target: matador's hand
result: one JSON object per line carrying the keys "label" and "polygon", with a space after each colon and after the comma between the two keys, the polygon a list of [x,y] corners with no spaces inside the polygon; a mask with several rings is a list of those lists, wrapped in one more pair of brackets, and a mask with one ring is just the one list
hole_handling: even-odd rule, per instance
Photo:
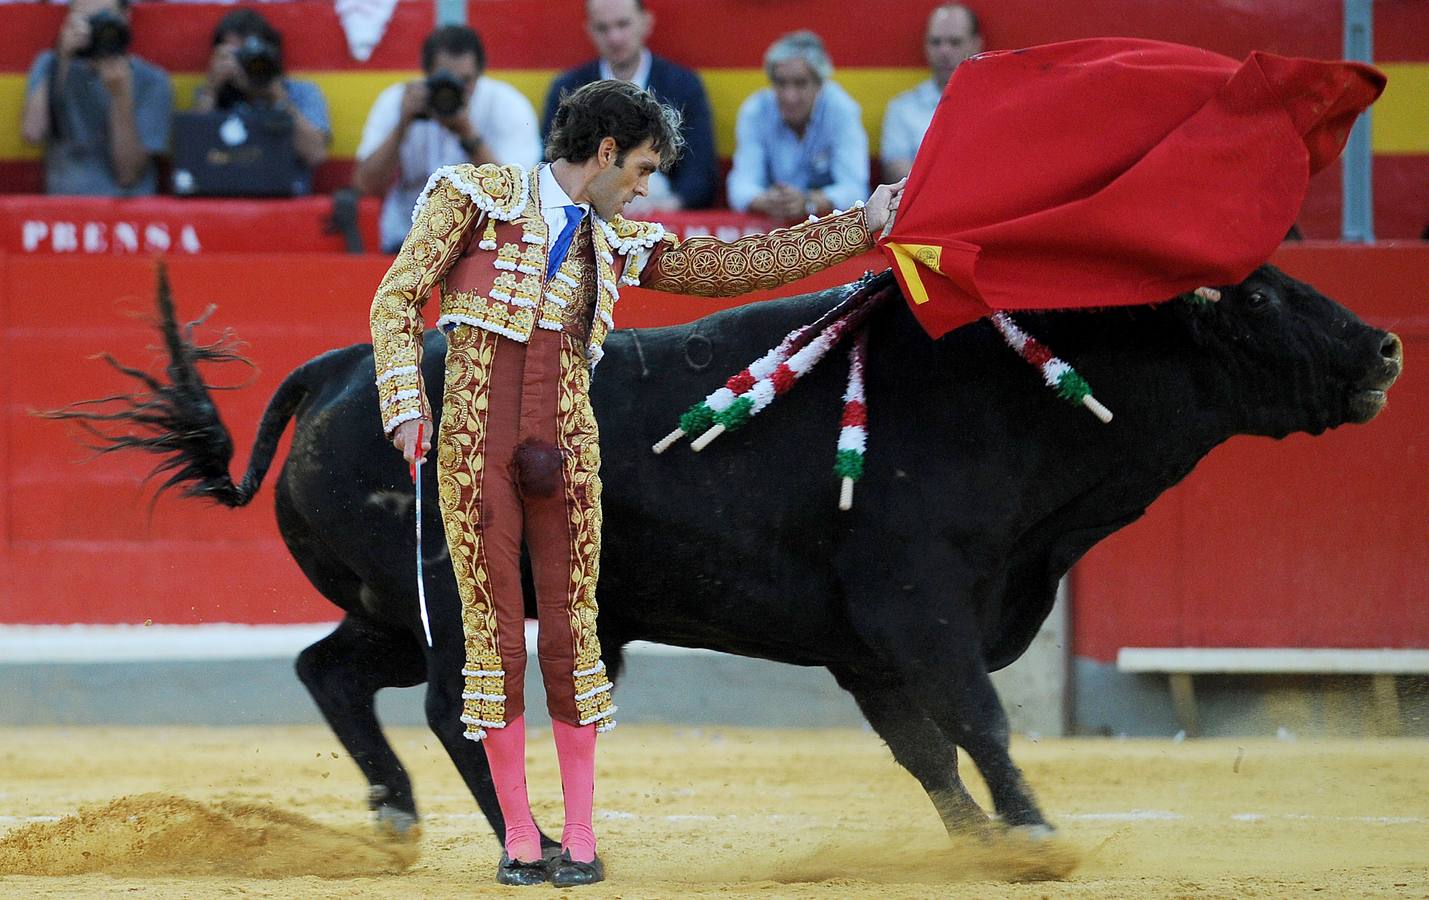
{"label": "matador's hand", "polygon": [[[403,455],[408,464],[414,464],[420,455],[424,459],[431,449],[432,424],[429,419],[422,419],[410,420],[399,425],[392,438],[393,444]],[[419,429],[422,436],[422,445],[419,453],[416,445]]]}
{"label": "matador's hand", "polygon": [[907,181],[906,177],[894,183],[881,185],[875,189],[865,205],[865,223],[870,232],[877,236],[891,227]]}

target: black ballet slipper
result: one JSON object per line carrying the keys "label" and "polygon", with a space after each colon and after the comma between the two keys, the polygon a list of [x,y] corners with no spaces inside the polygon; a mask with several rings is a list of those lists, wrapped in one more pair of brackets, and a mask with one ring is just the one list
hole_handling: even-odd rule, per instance
{"label": "black ballet slipper", "polygon": [[511,859],[508,854],[503,853],[499,862],[496,879],[499,884],[508,885],[532,885],[546,883],[549,877],[548,861],[544,859],[528,862]]}
{"label": "black ballet slipper", "polygon": [[560,857],[552,861],[552,865],[549,876],[551,884],[557,887],[572,887],[593,884],[604,880],[605,876],[603,864],[598,855],[590,862],[573,861],[568,851],[562,853]]}

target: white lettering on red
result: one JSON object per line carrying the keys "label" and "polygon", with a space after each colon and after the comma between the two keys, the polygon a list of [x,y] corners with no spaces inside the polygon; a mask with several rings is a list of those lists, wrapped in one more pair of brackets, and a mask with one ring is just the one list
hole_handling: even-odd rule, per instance
{"label": "white lettering on red", "polygon": [[125,252],[139,252],[139,242],[137,224],[129,222],[118,222],[114,224],[113,235],[117,252],[121,250]]}
{"label": "white lettering on red", "polygon": [[58,253],[73,252],[79,249],[78,230],[75,224],[71,222],[55,222],[51,227],[51,244],[53,251]]}
{"label": "white lettering on red", "polygon": [[48,234],[49,228],[47,222],[32,220],[27,220],[22,223],[22,247],[25,252],[35,252]]}
{"label": "white lettering on red", "polygon": [[200,252],[202,248],[194,227],[189,224],[185,224],[181,230],[179,240],[180,247],[186,252],[191,254],[195,254]]}
{"label": "white lettering on red", "polygon": [[108,249],[108,242],[106,237],[107,227],[103,222],[86,222],[83,227],[83,248],[85,253],[101,253]]}
{"label": "white lettering on red", "polygon": [[171,241],[167,226],[163,223],[149,223],[144,230],[144,242],[146,251],[167,251],[170,247]]}

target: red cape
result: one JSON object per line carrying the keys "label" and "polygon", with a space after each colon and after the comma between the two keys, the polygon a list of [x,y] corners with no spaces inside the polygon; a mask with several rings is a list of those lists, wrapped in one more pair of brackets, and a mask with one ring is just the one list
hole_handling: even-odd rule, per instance
{"label": "red cape", "polygon": [[1120,305],[1160,301],[1201,286],[1237,283],[1272,254],[1299,214],[1309,176],[1336,159],[1356,117],[1380,95],[1386,78],[1370,65],[1288,58],[1255,51],[1242,63],[1198,48],[1147,40],[1103,37],[979,55],[959,66],[950,80],[914,163],[892,232],[880,242],[919,321],[934,338],[996,310]]}

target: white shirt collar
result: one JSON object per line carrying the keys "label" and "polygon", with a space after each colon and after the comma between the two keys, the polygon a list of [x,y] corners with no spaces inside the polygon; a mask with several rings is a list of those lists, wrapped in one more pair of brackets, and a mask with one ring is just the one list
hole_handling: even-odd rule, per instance
{"label": "white shirt collar", "polygon": [[[640,61],[635,72],[629,81],[643,89],[647,89],[650,73],[652,55],[648,49],[643,49],[640,57]],[[612,69],[606,60],[602,59],[599,62],[599,70],[601,79],[611,79],[615,77]]]}
{"label": "white shirt collar", "polygon": [[538,189],[540,194],[542,210],[554,209],[572,205],[580,207],[585,215],[590,213],[590,206],[586,203],[575,203],[561,186],[555,177],[549,164],[542,164],[538,172]]}

